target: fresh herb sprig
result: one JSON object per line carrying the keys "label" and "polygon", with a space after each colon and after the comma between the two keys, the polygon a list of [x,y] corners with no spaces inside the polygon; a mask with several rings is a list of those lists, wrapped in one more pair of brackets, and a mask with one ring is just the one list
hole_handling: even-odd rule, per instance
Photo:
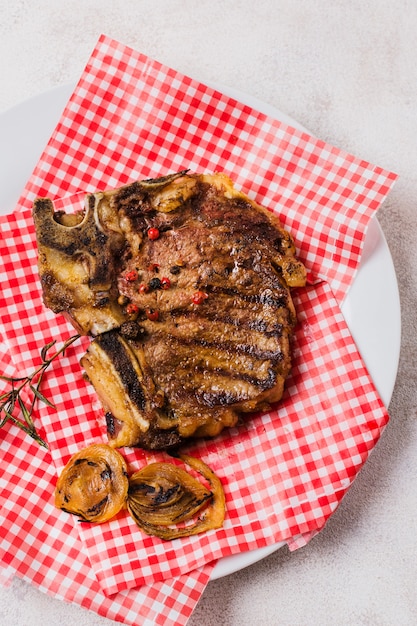
{"label": "fresh herb sprig", "polygon": [[[56,407],[41,393],[40,389],[43,377],[46,370],[57,357],[64,354],[66,349],[81,336],[77,334],[66,340],[64,344],[51,355],[49,353],[52,347],[56,344],[56,340],[54,340],[44,346],[40,353],[42,363],[32,372],[28,376],[16,377],[0,375],[0,379],[8,382],[11,386],[10,390],[0,394],[0,429],[9,421],[13,423],[36,441],[41,446],[48,448],[47,444],[37,432],[33,419],[33,412],[37,399],[52,408]],[[21,397],[21,391],[28,387],[33,395],[28,406]]]}

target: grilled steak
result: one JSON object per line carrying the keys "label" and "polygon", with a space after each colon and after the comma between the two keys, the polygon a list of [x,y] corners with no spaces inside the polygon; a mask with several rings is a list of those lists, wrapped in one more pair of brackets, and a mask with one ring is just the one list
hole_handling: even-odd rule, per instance
{"label": "grilled steak", "polygon": [[66,314],[79,332],[95,336],[81,362],[106,411],[109,442],[115,447],[136,445],[153,449],[173,447],[191,436],[216,436],[223,428],[235,425],[240,415],[267,407],[281,398],[291,364],[290,337],[295,321],[295,312],[289,288],[305,284],[305,268],[295,257],[295,248],[291,235],[283,229],[277,217],[236,190],[225,174],[197,175],[183,172],[167,177],[134,183],[117,190],[87,195],[84,212],[73,215],[55,212],[50,200],[38,199],[33,206],[39,252],[39,268],[45,304],[54,311]]}

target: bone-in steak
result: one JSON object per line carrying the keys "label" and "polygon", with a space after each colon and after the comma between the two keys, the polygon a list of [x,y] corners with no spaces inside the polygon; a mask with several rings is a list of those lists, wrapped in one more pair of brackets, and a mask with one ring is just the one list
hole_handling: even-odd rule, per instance
{"label": "bone-in steak", "polygon": [[65,313],[79,332],[95,336],[81,362],[106,411],[109,442],[115,447],[136,445],[154,449],[175,446],[188,437],[215,436],[224,428],[235,425],[240,415],[267,407],[280,399],[291,367],[290,338],[295,321],[295,312],[289,288],[305,285],[305,268],[296,258],[293,238],[282,227],[276,215],[258,205],[236,189],[225,174],[198,175],[185,172],[131,184],[117,190],[87,195],[84,212],[72,214],[55,212],[50,199],[35,200],[34,215],[39,253],[39,268],[45,305],[57,313]]}

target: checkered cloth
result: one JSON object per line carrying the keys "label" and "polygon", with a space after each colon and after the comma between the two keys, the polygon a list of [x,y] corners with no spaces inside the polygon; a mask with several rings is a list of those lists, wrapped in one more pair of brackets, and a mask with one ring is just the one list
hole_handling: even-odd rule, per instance
{"label": "checkered cloth", "polygon": [[[0,218],[2,245],[0,261],[0,323],[4,367],[20,372],[36,365],[40,348],[54,338],[67,338],[73,331],[64,319],[44,309],[36,266],[37,252],[30,210],[35,196],[49,196],[60,209],[79,203],[86,193],[112,188],[143,178],[156,177],[186,168],[196,172],[225,171],[238,187],[262,205],[278,212],[284,225],[295,235],[299,255],[309,269],[310,285],[293,293],[299,320],[294,340],[293,369],[283,401],[268,413],[256,415],[217,438],[188,446],[188,453],[202,458],[223,481],[228,512],[222,529],[168,543],[142,534],[127,513],[103,525],[86,525],[53,508],[52,492],[57,475],[71,454],[94,441],[103,441],[102,412],[92,387],[84,381],[78,362],[88,343],[87,337],[74,344],[48,371],[41,390],[54,401],[57,411],[39,404],[37,425],[49,444],[50,452],[40,450],[12,427],[6,431],[0,449],[8,468],[2,478],[2,527],[6,536],[1,563],[46,590],[130,625],[142,602],[154,610],[153,624],[185,623],[207,582],[214,562],[219,558],[284,541],[294,548],[304,544],[325,525],[377,442],[389,418],[339,310],[357,271],[369,222],[392,187],[396,176],[299,131],[102,35],[13,214]],[[165,455],[124,448],[122,452],[132,470]],[[34,557],[29,566],[26,555]]]}

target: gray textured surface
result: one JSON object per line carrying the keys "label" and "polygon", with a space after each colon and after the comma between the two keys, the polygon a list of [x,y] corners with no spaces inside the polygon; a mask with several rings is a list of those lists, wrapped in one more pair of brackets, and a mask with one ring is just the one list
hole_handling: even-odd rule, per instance
{"label": "gray textured surface", "polygon": [[[190,626],[357,626],[411,626],[417,623],[417,488],[417,398],[415,344],[416,328],[417,228],[417,4],[412,0],[350,0],[262,0],[254,3],[247,0],[175,1],[67,0],[64,4],[49,0],[0,0],[0,112],[31,96],[78,78],[98,37],[102,32],[203,81],[218,81],[266,101],[298,120],[317,136],[399,174],[400,179],[378,215],[394,259],[402,302],[403,334],[398,378],[390,407],[391,422],[354,485],[322,533],[306,547],[292,554],[284,549],[245,570],[210,583],[190,621]],[[9,589],[0,588],[0,626],[72,626],[102,626],[113,622],[50,598],[17,579]]]}

